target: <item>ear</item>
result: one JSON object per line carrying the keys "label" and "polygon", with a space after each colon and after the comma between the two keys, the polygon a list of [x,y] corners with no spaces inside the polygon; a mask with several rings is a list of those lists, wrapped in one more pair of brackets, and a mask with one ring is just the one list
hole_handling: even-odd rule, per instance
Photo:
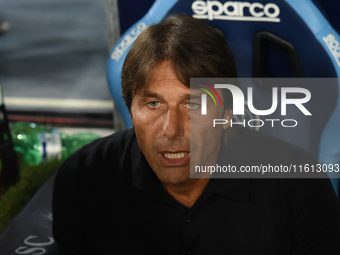
{"label": "ear", "polygon": [[226,109],[224,115],[224,117],[223,118],[229,121],[225,124],[223,124],[223,129],[226,130],[230,125],[230,123],[233,117],[233,111],[230,109]]}

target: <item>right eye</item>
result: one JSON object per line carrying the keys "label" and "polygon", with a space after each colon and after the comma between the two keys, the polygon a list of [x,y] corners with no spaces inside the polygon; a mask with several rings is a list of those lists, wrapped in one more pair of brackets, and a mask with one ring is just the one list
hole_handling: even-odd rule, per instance
{"label": "right eye", "polygon": [[187,103],[187,104],[190,110],[191,109],[192,110],[197,108],[199,105],[198,103],[191,102]]}
{"label": "right eye", "polygon": [[160,102],[156,101],[152,101],[148,103],[151,107],[155,107],[159,106]]}

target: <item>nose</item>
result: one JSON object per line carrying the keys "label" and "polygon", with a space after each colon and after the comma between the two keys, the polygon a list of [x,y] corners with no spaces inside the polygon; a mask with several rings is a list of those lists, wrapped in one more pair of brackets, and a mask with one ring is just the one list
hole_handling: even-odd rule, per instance
{"label": "nose", "polygon": [[175,139],[183,136],[184,134],[184,120],[181,112],[177,109],[169,109],[165,115],[164,118],[163,135],[168,139]]}

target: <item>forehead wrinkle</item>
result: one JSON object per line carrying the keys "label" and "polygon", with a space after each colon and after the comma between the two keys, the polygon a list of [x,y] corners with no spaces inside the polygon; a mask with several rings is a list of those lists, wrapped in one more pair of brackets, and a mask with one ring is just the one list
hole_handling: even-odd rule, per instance
{"label": "forehead wrinkle", "polygon": [[190,91],[190,97],[193,99],[200,98],[202,94],[206,93],[201,90],[196,88],[191,88]]}
{"label": "forehead wrinkle", "polygon": [[149,89],[145,89],[143,90],[139,93],[139,97],[140,96],[144,98],[148,98],[152,97],[161,99],[165,99],[164,98],[161,94],[154,92],[147,90]]}
{"label": "forehead wrinkle", "polygon": [[[160,99],[165,100],[163,96],[164,95],[162,95],[158,93],[147,90],[143,90],[140,94],[139,92],[139,96],[143,98],[158,98]],[[199,99],[200,97],[201,96],[191,95],[190,93],[186,93],[183,95],[179,96],[179,99],[180,101],[194,99]]]}
{"label": "forehead wrinkle", "polygon": [[190,99],[190,93],[185,93],[185,94],[180,96],[179,99],[181,100],[185,100]]}

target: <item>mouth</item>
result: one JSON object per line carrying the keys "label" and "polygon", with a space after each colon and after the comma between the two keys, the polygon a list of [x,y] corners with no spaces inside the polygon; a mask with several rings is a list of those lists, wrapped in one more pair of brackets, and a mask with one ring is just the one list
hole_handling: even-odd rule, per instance
{"label": "mouth", "polygon": [[189,164],[190,156],[190,152],[188,151],[181,151],[173,152],[165,151],[167,152],[162,152],[158,153],[158,155],[160,158],[164,166],[168,166],[177,167],[184,166]]}
{"label": "mouth", "polygon": [[163,156],[169,159],[176,159],[183,158],[189,153],[187,152],[181,152],[177,153],[166,153],[162,154],[165,155]]}

